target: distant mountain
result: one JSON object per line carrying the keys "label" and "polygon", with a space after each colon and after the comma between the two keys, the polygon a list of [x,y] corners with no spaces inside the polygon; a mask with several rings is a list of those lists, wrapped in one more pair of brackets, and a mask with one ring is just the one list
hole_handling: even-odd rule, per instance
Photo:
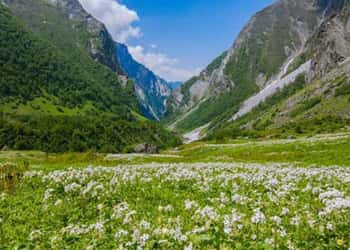
{"label": "distant mountain", "polygon": [[148,117],[156,120],[160,120],[164,115],[166,113],[167,99],[170,95],[173,86],[177,87],[175,86],[179,83],[172,84],[171,87],[168,82],[154,74],[154,73],[143,65],[137,62],[132,56],[129,52],[127,46],[126,46],[117,42],[116,47],[116,57],[121,67],[130,78],[134,80],[136,93],[140,104],[144,114]]}
{"label": "distant mountain", "polygon": [[121,80],[126,78],[115,57],[115,44],[104,26],[84,11],[77,0],[6,0],[4,4],[0,3],[0,149],[4,146],[15,149],[36,149],[55,152],[95,150],[106,152],[123,152],[134,144],[146,142],[164,146],[179,142],[174,135],[140,115],[132,83]]}
{"label": "distant mountain", "polygon": [[171,90],[176,90],[180,88],[183,82],[179,81],[174,81],[172,82],[168,82],[168,86],[169,86]]}
{"label": "distant mountain", "polygon": [[339,0],[280,0],[254,15],[238,36],[232,47],[216,59],[198,76],[183,84],[181,90],[175,91],[171,96],[168,109],[170,110],[166,119],[170,127],[183,132],[191,132],[188,137],[210,136],[214,138],[220,138],[249,135],[286,135],[290,133],[309,133],[313,131],[325,132],[346,127],[349,123],[350,115],[349,75],[350,39],[349,1]]}

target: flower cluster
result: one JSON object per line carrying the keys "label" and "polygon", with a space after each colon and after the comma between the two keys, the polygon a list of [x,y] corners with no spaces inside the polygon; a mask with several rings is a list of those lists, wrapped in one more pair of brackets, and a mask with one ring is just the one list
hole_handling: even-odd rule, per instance
{"label": "flower cluster", "polygon": [[[348,226],[350,222],[350,169],[338,167],[316,168],[302,168],[291,165],[279,164],[259,164],[198,163],[194,164],[154,164],[129,166],[105,167],[91,167],[56,171],[45,173],[38,171],[26,173],[23,188],[37,195],[33,198],[31,214],[25,210],[15,210],[17,219],[34,218],[40,217],[40,223],[26,224],[27,236],[23,244],[45,246],[56,248],[101,249],[201,249],[209,246],[214,249],[247,249],[252,248],[305,249],[307,241],[308,248],[316,248],[321,245],[330,248],[349,247],[350,231]],[[2,225],[8,222],[9,218],[3,217]],[[10,203],[7,212],[11,214]]]}

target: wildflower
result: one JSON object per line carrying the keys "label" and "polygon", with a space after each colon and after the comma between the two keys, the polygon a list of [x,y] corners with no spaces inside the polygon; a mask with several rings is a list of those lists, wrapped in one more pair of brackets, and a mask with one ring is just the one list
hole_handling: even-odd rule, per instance
{"label": "wildflower", "polygon": [[259,210],[261,209],[255,209],[254,212],[255,212],[253,216],[251,218],[251,222],[254,224],[264,224],[266,219],[265,220],[265,215]]}
{"label": "wildflower", "polygon": [[167,212],[171,212],[173,209],[174,208],[170,205],[166,205],[168,206],[164,207],[164,211]]}
{"label": "wildflower", "polygon": [[337,239],[336,241],[337,245],[342,246],[346,243],[345,242],[343,239]]}
{"label": "wildflower", "polygon": [[190,209],[198,207],[198,205],[195,201],[185,200],[185,210],[192,210]]}
{"label": "wildflower", "polygon": [[63,202],[61,199],[60,199],[56,200],[56,202],[54,204],[56,207],[61,206]]}
{"label": "wildflower", "polygon": [[35,230],[31,232],[29,236],[29,240],[32,241],[39,239],[41,237],[42,233],[40,230]]}
{"label": "wildflower", "polygon": [[272,221],[273,221],[278,225],[280,225],[282,223],[282,219],[280,217],[276,216],[274,216],[273,218],[272,216]]}
{"label": "wildflower", "polygon": [[274,242],[274,240],[270,238],[266,238],[268,239],[265,239],[264,243],[265,241],[265,244],[272,245]]}
{"label": "wildflower", "polygon": [[225,234],[230,234],[232,231],[232,223],[228,215],[225,215],[224,218],[224,230]]}
{"label": "wildflower", "polygon": [[342,198],[344,195],[344,193],[334,189],[333,189],[331,190],[330,190],[326,192],[322,193],[319,195],[319,199],[323,201],[324,200],[334,198]]}
{"label": "wildflower", "polygon": [[282,210],[281,214],[282,216],[286,216],[289,212],[289,209],[285,207],[283,207]]}
{"label": "wildflower", "polygon": [[192,250],[193,248],[193,246],[192,241],[190,244],[184,247],[184,250]]}
{"label": "wildflower", "polygon": [[298,226],[300,224],[300,220],[301,220],[299,216],[296,216],[292,218],[290,223],[291,225]]}
{"label": "wildflower", "polygon": [[128,231],[124,230],[119,230],[119,231],[115,233],[114,237],[117,241],[118,240],[123,237],[128,235]]}
{"label": "wildflower", "polygon": [[231,198],[232,202],[236,203],[240,203],[241,199],[241,196],[237,194],[234,194],[234,196],[233,194]]}
{"label": "wildflower", "polygon": [[283,238],[287,236],[287,233],[285,229],[279,229],[279,232],[278,230],[280,237],[282,237]]}
{"label": "wildflower", "polygon": [[326,226],[327,230],[328,230],[332,231],[333,229],[334,228],[332,223],[328,222]]}
{"label": "wildflower", "polygon": [[78,184],[74,182],[74,183],[69,184],[64,187],[65,192],[67,193],[76,191],[81,188],[81,185]]}
{"label": "wildflower", "polygon": [[140,227],[145,229],[148,230],[150,229],[151,225],[150,223],[144,220],[143,219],[140,223]]}

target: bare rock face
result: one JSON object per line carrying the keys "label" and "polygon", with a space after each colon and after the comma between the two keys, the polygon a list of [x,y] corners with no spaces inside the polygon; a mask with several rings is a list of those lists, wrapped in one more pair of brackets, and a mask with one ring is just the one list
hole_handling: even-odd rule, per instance
{"label": "bare rock face", "polygon": [[350,32],[348,28],[349,17],[350,11],[350,7],[348,2],[341,11],[336,14],[333,14],[322,23],[319,29],[310,40],[308,44],[307,51],[309,54],[313,55],[312,70],[312,78],[321,78],[333,69],[336,68],[341,64],[348,58],[350,57]]}
{"label": "bare rock face", "polygon": [[62,11],[70,19],[76,22],[78,22],[85,27],[92,36],[90,37],[85,46],[92,58],[101,63],[109,67],[119,75],[123,75],[124,74],[117,62],[114,55],[115,48],[113,39],[107,30],[103,23],[100,22],[84,10],[84,9],[78,0],[46,0],[46,1]]}

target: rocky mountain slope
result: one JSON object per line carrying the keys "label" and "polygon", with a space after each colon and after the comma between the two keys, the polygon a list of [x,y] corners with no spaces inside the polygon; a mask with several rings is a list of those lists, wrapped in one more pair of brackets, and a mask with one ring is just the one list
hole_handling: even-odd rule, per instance
{"label": "rocky mountain slope", "polygon": [[[295,94],[310,88],[313,83],[323,81],[332,70],[337,68],[337,73],[330,77],[332,81],[346,73],[346,66],[343,73],[339,66],[347,64],[349,46],[348,41],[348,16],[349,1],[337,0],[280,0],[253,16],[249,22],[241,32],[231,48],[220,56],[198,76],[185,83],[182,89],[173,94],[170,105],[172,113],[169,114],[168,121],[171,127],[183,131],[189,131],[193,130],[197,137],[224,130],[226,134],[231,134],[227,131],[238,131],[242,129],[243,124],[238,124],[238,120],[242,121],[243,117],[250,116],[249,123],[253,118],[259,119],[259,112],[252,116],[252,111],[260,109],[264,102],[278,109],[274,112],[280,115],[286,114],[276,102],[285,101]],[[277,127],[285,126],[290,120],[286,120],[282,123],[274,119],[267,122]],[[290,85],[300,85],[301,80],[300,75],[304,75],[305,85],[299,89],[293,89]],[[289,102],[289,109],[295,108],[299,103],[296,102]],[[338,103],[339,98],[331,95],[328,99]],[[334,92],[328,85],[323,91]],[[326,97],[319,97],[322,103]],[[317,103],[311,108],[315,108],[321,103]],[[197,128],[201,128],[202,133],[198,133]],[[309,100],[314,97],[307,97],[303,99]],[[246,128],[251,127],[251,124],[247,124]],[[315,118],[309,116],[309,121]],[[346,116],[340,116],[341,120]]]}
{"label": "rocky mountain slope", "polygon": [[51,1],[47,0],[7,0],[5,4],[0,3],[0,73],[0,149],[4,146],[16,149],[37,149],[49,151],[83,151],[89,149],[114,152],[126,150],[128,146],[143,142],[153,143],[163,146],[176,141],[176,137],[157,125],[149,122],[139,114],[136,97],[131,82],[120,82],[122,71],[115,57],[115,45],[104,26],[85,12],[76,0]]}
{"label": "rocky mountain slope", "polygon": [[116,43],[116,57],[121,67],[130,78],[134,80],[135,86],[135,90],[144,115],[148,117],[159,121],[164,115],[166,113],[167,99],[170,95],[171,91],[171,86],[163,79],[156,75],[150,70],[141,64],[136,61],[129,52],[127,46],[119,43]]}

